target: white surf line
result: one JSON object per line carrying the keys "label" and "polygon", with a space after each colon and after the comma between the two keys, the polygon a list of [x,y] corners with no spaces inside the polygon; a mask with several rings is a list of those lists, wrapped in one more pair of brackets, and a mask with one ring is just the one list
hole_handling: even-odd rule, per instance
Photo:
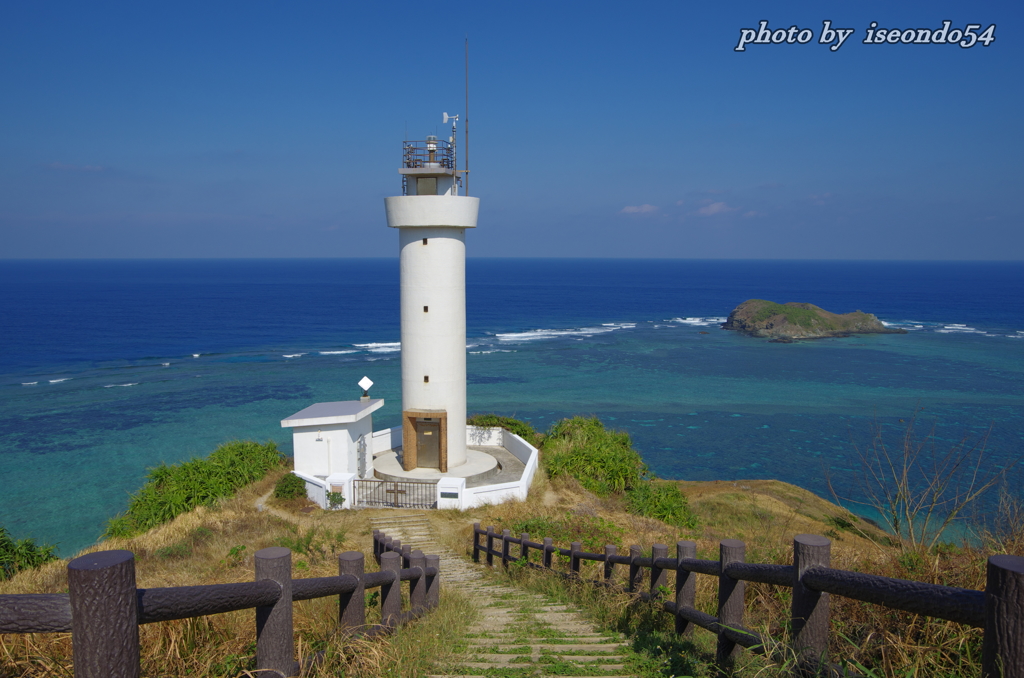
{"label": "white surf line", "polygon": [[359,344],[354,344],[355,347],[374,353],[389,353],[401,351],[401,342],[371,342],[373,343]]}

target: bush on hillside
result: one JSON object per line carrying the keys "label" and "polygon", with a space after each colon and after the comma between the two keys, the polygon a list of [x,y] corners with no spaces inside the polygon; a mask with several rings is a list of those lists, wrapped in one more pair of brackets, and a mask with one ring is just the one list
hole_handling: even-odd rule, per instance
{"label": "bush on hillside", "polygon": [[537,431],[527,422],[510,417],[506,417],[491,413],[492,414],[474,414],[467,419],[467,425],[488,428],[502,428],[511,432],[519,436],[528,442],[534,444],[538,435]]}
{"label": "bush on hillside", "polygon": [[9,579],[20,571],[37,567],[49,561],[58,559],[55,545],[37,545],[33,539],[29,538],[14,540],[3,526],[0,526],[0,581]]}
{"label": "bush on hillside", "polygon": [[233,495],[238,489],[263,478],[268,471],[281,465],[283,458],[273,441],[261,445],[254,441],[233,441],[221,445],[205,459],[195,458],[184,463],[169,465],[164,464],[149,470],[147,483],[131,498],[127,511],[110,520],[103,536],[110,537],[130,537],[142,533],[198,506],[214,504],[219,500]]}
{"label": "bush on hillside", "polygon": [[287,500],[296,498],[306,496],[306,490],[305,481],[293,473],[288,473],[281,478],[276,484],[273,495],[275,498]]}
{"label": "bush on hillside", "polygon": [[563,419],[552,426],[545,441],[543,458],[545,469],[551,477],[568,476],[576,478],[584,488],[600,496],[624,492],[638,486],[650,477],[650,471],[639,454],[633,448],[629,434],[623,431],[607,430],[597,417],[575,417],[570,419]]}
{"label": "bush on hillside", "polygon": [[676,484],[645,482],[627,491],[625,495],[627,510],[631,513],[656,519],[671,525],[682,528],[694,529],[697,525],[697,519],[690,510],[687,499]]}

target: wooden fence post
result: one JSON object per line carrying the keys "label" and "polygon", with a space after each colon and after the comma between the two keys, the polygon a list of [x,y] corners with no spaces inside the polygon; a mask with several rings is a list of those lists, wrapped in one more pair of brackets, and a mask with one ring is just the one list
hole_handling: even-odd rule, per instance
{"label": "wooden fence post", "polygon": [[543,541],[544,546],[543,557],[543,567],[547,569],[552,569],[553,540],[549,537],[545,537]]}
{"label": "wooden fence post", "polygon": [[657,566],[654,562],[657,558],[665,558],[668,554],[668,546],[661,544],[652,544],[652,564],[649,591],[650,595],[655,598],[659,598],[664,597],[663,593],[665,588],[667,588],[667,572],[663,569]]}
{"label": "wooden fence post", "polygon": [[493,568],[493,542],[495,534],[493,526],[488,526],[486,533],[486,538],[485,542],[486,546],[486,565]]}
{"label": "wooden fence post", "polygon": [[617,546],[608,544],[604,548],[605,561],[604,562],[604,580],[607,582],[611,582],[613,578],[614,574],[615,563],[611,562],[611,556],[617,555]]}
{"label": "wooden fence post", "polygon": [[352,575],[358,578],[357,586],[353,592],[339,594],[339,625],[346,630],[357,630],[365,626],[366,621],[365,602],[365,590],[363,578],[365,571],[365,558],[363,553],[355,551],[342,552],[338,557],[339,567],[339,575]]}
{"label": "wooden fence post", "polygon": [[[720,541],[720,567],[718,601],[718,618],[721,625],[732,628],[740,627],[743,623],[745,582],[728,577],[725,573],[726,566],[733,562],[745,562],[745,546],[742,541],[730,539]],[[730,669],[741,647],[719,632],[717,643],[716,659],[720,666]]]}
{"label": "wooden fence post", "polygon": [[426,588],[427,584],[425,575],[426,561],[424,553],[420,550],[415,550],[410,554],[409,561],[409,567],[414,568],[420,568],[421,572],[420,577],[409,580],[409,594],[410,608],[417,613],[421,613],[425,611],[426,607]]}
{"label": "wooden fence post", "polygon": [[393,626],[397,625],[401,612],[401,598],[399,574],[401,569],[402,561],[401,554],[394,552],[381,553],[381,560],[380,571],[393,571],[396,577],[394,582],[383,584],[381,588],[381,615],[382,623],[386,626]]}
{"label": "wooden fence post", "polygon": [[[695,605],[696,577],[694,573],[684,570],[681,565],[682,559],[696,559],[696,544],[692,541],[677,541],[677,565],[675,585],[675,600],[677,611],[683,608],[693,609]],[[682,637],[692,637],[694,625],[677,614],[675,618],[675,628],[676,634]]]}
{"label": "wooden fence post", "polygon": [[254,556],[255,564],[255,577],[257,581],[269,579],[278,583],[281,588],[281,596],[274,605],[256,607],[256,671],[274,671],[283,676],[293,676],[299,674],[299,665],[294,659],[294,644],[291,571],[291,551],[283,547],[270,547],[257,551]]}
{"label": "wooden fence post", "polygon": [[520,548],[520,559],[525,563],[529,563],[529,548],[525,542],[529,541],[530,535],[527,533],[521,533],[520,538],[521,543]]}
{"label": "wooden fence post", "polygon": [[807,534],[799,534],[794,537],[794,576],[791,614],[792,644],[798,664],[794,667],[794,675],[818,675],[829,666],[827,658],[830,609],[829,594],[808,589],[801,582],[802,575],[809,569],[817,567],[826,568],[830,567],[830,540],[822,536]]}
{"label": "wooden fence post", "polygon": [[510,558],[510,547],[511,543],[509,540],[511,533],[509,529],[504,529],[502,532],[502,541],[501,556],[502,566],[507,569]]}
{"label": "wooden fence post", "polygon": [[479,530],[481,529],[479,521],[478,523],[474,523],[473,536],[473,563],[480,563],[480,555]]}
{"label": "wooden fence post", "polygon": [[631,561],[629,567],[629,573],[628,592],[636,592],[642,582],[643,573],[641,568],[635,561],[642,556],[642,551],[640,545],[630,545],[630,555]]}
{"label": "wooden fence post", "polygon": [[437,607],[439,603],[440,581],[440,556],[435,554],[430,554],[426,556],[426,565],[428,568],[432,567],[437,569],[439,573],[427,577],[426,582],[426,603],[428,607],[432,609]]}
{"label": "wooden fence post", "polygon": [[1024,558],[1010,555],[995,555],[988,558],[985,597],[985,624],[982,657],[982,678],[1019,678],[1024,675]]}
{"label": "wooden fence post", "polygon": [[582,550],[582,546],[581,542],[572,542],[570,546],[570,570],[573,575],[579,576],[580,570],[580,559],[579,554]]}
{"label": "wooden fence post", "polygon": [[66,566],[72,618],[73,665],[75,678],[137,678],[140,674],[140,657],[134,553],[124,550],[112,550],[88,554],[73,560]]}

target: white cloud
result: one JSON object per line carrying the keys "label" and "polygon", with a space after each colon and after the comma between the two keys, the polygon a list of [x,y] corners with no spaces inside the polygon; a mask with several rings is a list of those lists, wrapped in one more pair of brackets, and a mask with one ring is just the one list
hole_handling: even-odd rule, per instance
{"label": "white cloud", "polygon": [[734,211],[739,208],[730,207],[724,202],[713,202],[697,210],[698,214],[705,216],[710,216]]}
{"label": "white cloud", "polygon": [[648,204],[642,204],[644,205],[632,206],[626,206],[619,212],[625,214],[642,214],[656,212],[658,208],[655,206]]}

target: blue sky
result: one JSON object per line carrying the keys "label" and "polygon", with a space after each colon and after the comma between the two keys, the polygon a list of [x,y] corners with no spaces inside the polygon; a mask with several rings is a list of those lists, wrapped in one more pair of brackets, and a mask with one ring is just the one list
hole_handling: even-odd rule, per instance
{"label": "blue sky", "polygon": [[[482,198],[479,228],[469,235],[470,256],[929,259],[1024,259],[1022,180],[1024,64],[1020,4],[1007,2],[795,3],[581,3],[73,3],[5,3],[0,37],[0,257],[329,257],[396,256],[398,236],[385,226],[382,197],[400,193],[399,164],[402,138],[446,133],[440,113],[463,113],[463,47],[470,39],[470,193]],[[991,45],[863,44],[866,28],[940,28],[945,19],[955,28],[996,25]],[[810,28],[814,37],[809,44],[760,44],[735,52],[742,28],[755,28],[764,19],[771,29]],[[856,31],[837,51],[818,43],[824,21]]]}

